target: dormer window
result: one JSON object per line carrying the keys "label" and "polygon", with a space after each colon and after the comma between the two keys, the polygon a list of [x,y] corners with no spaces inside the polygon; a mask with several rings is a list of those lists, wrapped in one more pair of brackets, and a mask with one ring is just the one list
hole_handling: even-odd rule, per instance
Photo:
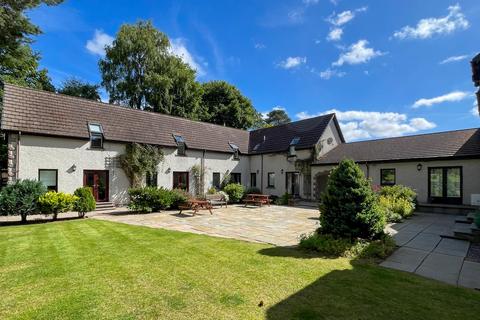
{"label": "dormer window", "polygon": [[185,139],[180,135],[176,135],[174,134],[173,136],[175,141],[177,145],[177,155],[184,156],[186,153],[186,148]]}
{"label": "dormer window", "polygon": [[103,135],[104,133],[101,124],[93,123],[89,123],[88,126],[90,137],[90,148],[95,149],[102,149],[103,147]]}
{"label": "dormer window", "polygon": [[229,144],[234,154],[233,156],[234,160],[238,160],[240,159],[239,154],[239,147],[233,143],[229,142]]}
{"label": "dormer window", "polygon": [[294,137],[290,143],[289,148],[288,156],[291,157],[297,156],[296,155],[296,148],[295,146],[299,143],[300,139],[299,137]]}

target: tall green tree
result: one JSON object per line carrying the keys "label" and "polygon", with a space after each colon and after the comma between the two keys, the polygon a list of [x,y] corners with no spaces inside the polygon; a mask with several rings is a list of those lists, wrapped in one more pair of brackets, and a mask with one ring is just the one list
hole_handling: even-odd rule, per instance
{"label": "tall green tree", "polygon": [[48,76],[46,69],[39,69],[39,54],[31,49],[30,45],[33,41],[32,37],[41,33],[39,27],[31,23],[29,19],[25,14],[25,11],[30,10],[42,4],[51,5],[55,5],[60,3],[64,0],[0,0],[0,80],[18,84],[50,91],[55,91]]}
{"label": "tall green tree", "polygon": [[284,110],[280,109],[274,109],[268,113],[266,119],[265,118],[265,123],[270,126],[277,126],[283,124],[289,123],[292,121],[291,120],[288,115]]}
{"label": "tall green tree", "polygon": [[224,81],[212,81],[202,84],[203,92],[201,103],[202,110],[200,116],[202,121],[243,129],[247,129],[251,128],[258,123],[260,116],[249,99],[244,96],[236,87]]}
{"label": "tall green tree", "polygon": [[100,86],[93,84],[89,84],[89,83],[76,78],[70,78],[65,80],[62,85],[58,92],[62,94],[88,99],[96,101],[101,101],[100,95],[98,90]]}
{"label": "tall green tree", "polygon": [[154,27],[150,21],[141,21],[135,24],[126,24],[122,25],[112,45],[106,48],[106,57],[99,62],[100,69],[102,76],[102,84],[109,94],[111,103],[118,103],[132,108],[143,109],[190,118],[196,118],[198,111],[201,94],[201,87],[195,80],[196,72],[178,57],[172,54],[169,40],[166,35]]}

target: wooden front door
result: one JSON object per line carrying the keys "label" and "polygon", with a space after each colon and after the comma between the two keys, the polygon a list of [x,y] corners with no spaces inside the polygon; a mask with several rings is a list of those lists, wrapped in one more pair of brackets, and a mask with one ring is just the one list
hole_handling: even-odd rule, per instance
{"label": "wooden front door", "polygon": [[93,193],[94,197],[97,202],[105,202],[109,200],[109,175],[108,171],[104,170],[84,170],[84,186],[88,186],[88,187],[92,188]]}

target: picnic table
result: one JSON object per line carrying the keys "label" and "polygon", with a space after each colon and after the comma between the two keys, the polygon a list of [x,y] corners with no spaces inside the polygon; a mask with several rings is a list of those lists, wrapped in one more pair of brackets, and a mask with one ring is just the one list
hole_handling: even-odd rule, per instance
{"label": "picnic table", "polygon": [[262,205],[266,204],[269,206],[271,202],[272,201],[268,198],[270,197],[269,195],[259,194],[247,194],[244,200],[243,201],[245,205],[245,207],[250,204],[251,205],[256,205],[261,207]]}
{"label": "picnic table", "polygon": [[212,214],[213,214],[211,210],[213,208],[209,201],[204,200],[192,199],[186,202],[186,203],[179,205],[180,212],[178,213],[180,214],[185,210],[193,210],[193,216],[201,210],[207,210]]}

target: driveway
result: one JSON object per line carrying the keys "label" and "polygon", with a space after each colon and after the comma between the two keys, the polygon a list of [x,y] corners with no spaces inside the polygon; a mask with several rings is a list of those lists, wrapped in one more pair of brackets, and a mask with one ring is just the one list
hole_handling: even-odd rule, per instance
{"label": "driveway", "polygon": [[468,241],[454,239],[440,236],[444,235],[451,235],[456,221],[460,216],[440,214],[417,213],[416,215],[402,223],[393,224],[389,226],[387,231],[392,234],[399,248],[381,264],[382,266],[409,272],[455,285],[480,289],[480,263],[466,260],[470,244]]}
{"label": "driveway", "polygon": [[202,211],[193,217],[190,210],[180,214],[176,211],[169,211],[147,214],[126,214],[120,210],[94,216],[93,218],[130,224],[201,234],[248,241],[272,244],[278,246],[289,246],[298,244],[300,234],[312,233],[319,225],[318,219],[319,215],[318,209],[280,206],[248,207],[237,205],[231,205],[226,208],[215,208],[212,215],[207,211]]}

